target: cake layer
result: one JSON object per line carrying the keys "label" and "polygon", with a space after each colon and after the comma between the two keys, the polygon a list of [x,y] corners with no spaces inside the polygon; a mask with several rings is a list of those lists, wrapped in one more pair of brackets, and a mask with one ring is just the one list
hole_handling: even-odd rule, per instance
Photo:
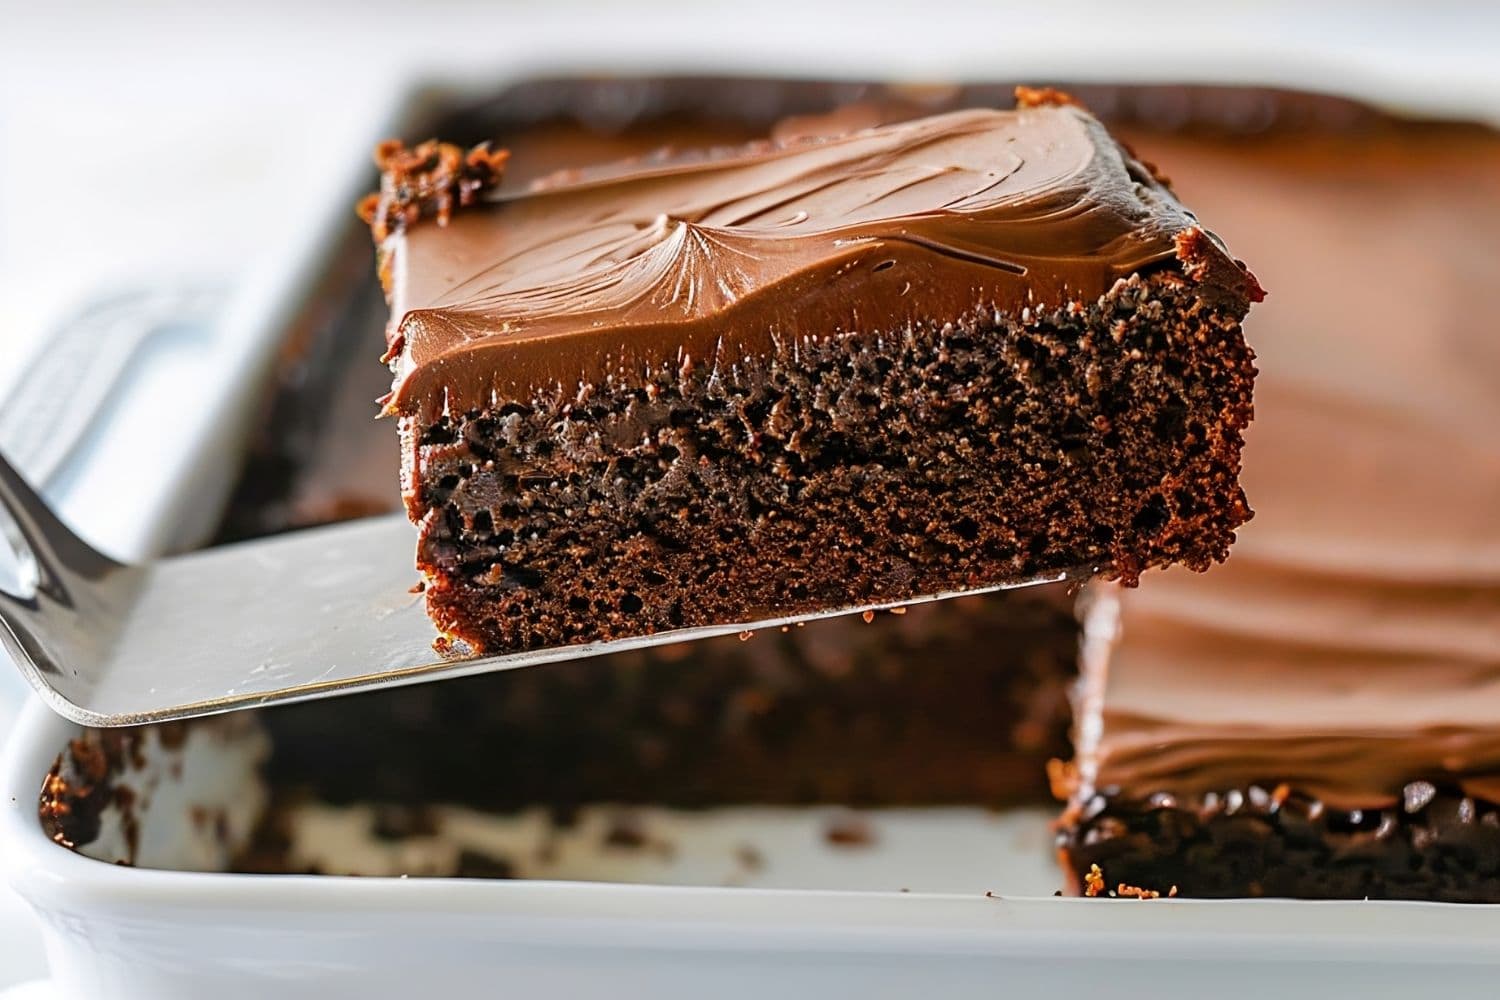
{"label": "cake layer", "polygon": [[[1201,580],[1171,571],[1153,576],[1136,592],[1101,597],[1101,615],[1119,600],[1118,638],[1093,644],[1078,702],[1076,775],[1062,833],[1063,860],[1076,883],[1097,863],[1106,880],[1201,895],[1360,896],[1500,901],[1500,528],[1492,512],[1500,490],[1499,354],[1491,336],[1500,314],[1486,290],[1500,272],[1500,255],[1487,235],[1500,227],[1500,136],[1473,128],[1387,125],[1367,133],[1264,148],[1196,170],[1198,202],[1214,207],[1239,245],[1292,247],[1266,269],[1279,291],[1261,336],[1257,423],[1246,453],[1245,480],[1259,511],[1226,567]],[[1396,262],[1400,281],[1391,295],[1366,295],[1368,276]]]}
{"label": "cake layer", "polygon": [[1307,899],[1391,899],[1481,903],[1500,902],[1500,802],[1466,796],[1455,787],[1417,779],[1403,787],[1404,804],[1378,810],[1339,810],[1283,785],[1235,787],[1199,798],[1179,799],[1164,792],[1145,800],[1109,796],[1070,823],[1062,851],[1065,873],[1072,893],[1086,893],[1091,870],[1097,865],[1103,895],[1117,895],[1122,886],[1191,898],[1285,897]]}
{"label": "cake layer", "polygon": [[[422,530],[418,556],[432,616],[447,634],[489,652],[898,603],[914,597],[1104,571],[1130,581],[1145,567],[1179,562],[1200,570],[1222,557],[1249,511],[1236,479],[1254,369],[1238,323],[1260,288],[1154,177],[1078,107],[1045,102],[1011,112],[964,111],[841,135],[645,160],[554,177],[523,192],[476,193],[499,161],[481,152],[471,175],[450,147],[389,154],[382,201],[370,209],[391,297],[394,386],[388,409],[400,416],[406,507]],[[435,226],[453,201],[479,201]]]}

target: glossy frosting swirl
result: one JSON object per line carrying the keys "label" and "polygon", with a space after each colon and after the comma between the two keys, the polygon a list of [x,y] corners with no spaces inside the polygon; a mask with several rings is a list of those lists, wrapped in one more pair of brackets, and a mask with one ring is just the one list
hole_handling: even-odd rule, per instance
{"label": "glossy frosting swirl", "polygon": [[1286,140],[1197,152],[1167,148],[1163,159],[1191,167],[1188,193],[1263,270],[1278,293],[1246,325],[1258,348],[1257,420],[1248,437],[1243,480],[1258,509],[1227,564],[1202,577],[1168,571],[1121,597],[1120,640],[1092,661],[1078,726],[1084,792],[1114,787],[1139,798],[1163,791],[1180,797],[1285,783],[1341,809],[1378,808],[1396,803],[1408,781],[1450,782],[1472,794],[1500,802],[1500,339],[1500,307],[1493,293],[1500,266],[1500,135],[1461,127],[1393,126],[1373,134]]}
{"label": "glossy frosting swirl", "polygon": [[[477,407],[606,378],[613,371],[684,361],[722,365],[780,342],[855,331],[884,332],[916,322],[952,322],[978,311],[1093,300],[1130,272],[1178,262],[1178,236],[1197,227],[1194,218],[1088,114],[1073,106],[1048,105],[1008,111],[970,110],[858,131],[827,139],[798,138],[709,155],[666,157],[560,176],[522,191],[498,190],[482,205],[457,213],[446,227],[425,223],[393,235],[386,243],[396,378],[389,409],[401,413]],[[1248,296],[1252,280],[1211,240],[1199,240],[1191,274]]]}

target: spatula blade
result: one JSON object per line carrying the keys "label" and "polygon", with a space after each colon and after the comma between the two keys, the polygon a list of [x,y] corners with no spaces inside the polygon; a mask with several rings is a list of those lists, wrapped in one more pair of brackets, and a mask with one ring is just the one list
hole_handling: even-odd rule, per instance
{"label": "spatula blade", "polygon": [[[326,696],[340,692],[520,667],[787,624],[808,615],[658,633],[650,636],[490,656],[439,655],[432,645],[438,634],[426,615],[412,562],[416,531],[402,515],[390,515],[206,550],[130,569],[125,583],[132,593],[91,610],[101,641],[93,644],[98,664],[48,664],[27,673],[56,711],[75,722],[95,726],[133,725]],[[876,605],[840,609],[817,618],[874,609]]]}

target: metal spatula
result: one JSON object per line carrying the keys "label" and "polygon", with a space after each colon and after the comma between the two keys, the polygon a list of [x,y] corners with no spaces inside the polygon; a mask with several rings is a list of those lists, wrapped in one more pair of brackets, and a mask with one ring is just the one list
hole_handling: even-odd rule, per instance
{"label": "metal spatula", "polygon": [[402,515],[380,517],[263,540],[230,545],[141,565],[122,565],[95,551],[63,525],[8,463],[0,457],[0,501],[11,517],[5,535],[19,561],[19,582],[0,591],[0,639],[28,680],[61,716],[89,726],[118,726],[180,718],[375,687],[524,666],[779,625],[802,619],[863,611],[883,605],[852,607],[824,614],[662,632],[651,636],[482,657],[440,656],[431,646],[437,634],[412,590],[415,531]]}

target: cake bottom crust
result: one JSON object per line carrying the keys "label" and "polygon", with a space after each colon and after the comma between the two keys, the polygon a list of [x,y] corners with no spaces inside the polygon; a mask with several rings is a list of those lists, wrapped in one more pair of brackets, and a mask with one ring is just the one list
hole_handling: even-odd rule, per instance
{"label": "cake bottom crust", "polygon": [[1149,802],[1102,798],[1070,811],[1059,829],[1059,854],[1073,893],[1088,894],[1091,868],[1097,865],[1102,895],[1115,895],[1120,885],[1197,898],[1285,897],[1307,899],[1379,899],[1482,903],[1500,902],[1500,805],[1464,795],[1460,789],[1419,781],[1407,784],[1400,803],[1384,809],[1337,810],[1282,786],[1269,791],[1257,786],[1206,797],[1190,805],[1162,795]]}

